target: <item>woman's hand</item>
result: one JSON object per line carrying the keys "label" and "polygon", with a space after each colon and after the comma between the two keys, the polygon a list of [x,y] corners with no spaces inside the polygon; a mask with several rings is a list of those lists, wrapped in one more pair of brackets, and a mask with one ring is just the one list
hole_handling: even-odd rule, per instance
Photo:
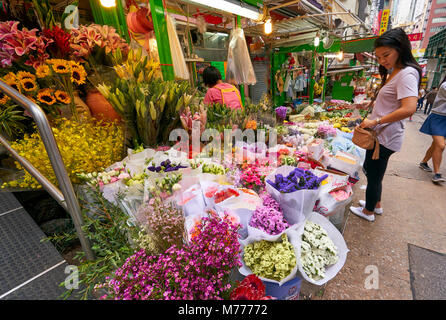
{"label": "woman's hand", "polygon": [[373,127],[377,125],[377,121],[375,120],[371,120],[367,118],[365,119],[364,119],[362,123],[361,122],[360,127],[365,128],[369,128]]}

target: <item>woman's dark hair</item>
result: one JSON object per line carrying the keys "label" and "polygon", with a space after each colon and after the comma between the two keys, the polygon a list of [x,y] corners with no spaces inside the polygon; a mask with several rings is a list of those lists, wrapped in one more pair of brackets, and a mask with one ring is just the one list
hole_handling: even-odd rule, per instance
{"label": "woman's dark hair", "polygon": [[210,87],[212,87],[216,85],[218,81],[218,80],[222,80],[222,77],[218,69],[212,66],[208,66],[210,67],[205,68],[203,72],[203,78],[204,84]]}
{"label": "woman's dark hair", "polygon": [[[422,73],[422,69],[417,62],[412,53],[412,49],[409,38],[405,32],[402,28],[396,28],[385,32],[380,37],[375,40],[374,47],[375,49],[379,47],[390,47],[398,51],[399,55],[398,63],[405,67],[410,66],[416,69],[419,73],[419,80],[418,89],[421,85]],[[386,82],[388,74],[386,68],[380,64],[379,68],[379,72],[381,76],[382,82],[382,87]]]}

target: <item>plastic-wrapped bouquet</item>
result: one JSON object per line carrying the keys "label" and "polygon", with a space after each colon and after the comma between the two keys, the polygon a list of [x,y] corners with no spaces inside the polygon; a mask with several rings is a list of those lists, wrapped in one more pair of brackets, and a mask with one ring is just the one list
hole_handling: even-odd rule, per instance
{"label": "plastic-wrapped bouquet", "polygon": [[316,281],[325,278],[325,267],[334,264],[338,261],[338,251],[332,240],[328,236],[326,230],[319,225],[311,221],[307,221],[304,228],[304,232],[302,236],[301,259],[302,266],[306,274],[312,279]]}
{"label": "plastic-wrapped bouquet", "polygon": [[253,273],[261,277],[278,281],[280,281],[288,276],[296,265],[296,257],[294,251],[293,245],[289,242],[287,234],[284,233],[280,238],[280,241],[274,242],[263,240],[254,242],[246,246],[245,245],[243,258],[246,265],[251,269]]}
{"label": "plastic-wrapped bouquet", "polygon": [[296,168],[285,177],[281,174],[275,174],[275,182],[268,180],[267,181],[269,184],[282,193],[290,193],[299,190],[307,189],[308,190],[314,190],[318,189],[322,181],[326,179],[329,175],[325,175],[319,178],[315,175],[309,170],[305,170],[298,168]]}
{"label": "plastic-wrapped bouquet", "polygon": [[271,235],[275,235],[279,234],[290,226],[283,216],[283,211],[278,202],[273,199],[271,195],[267,194],[268,195],[264,196],[262,205],[257,207],[253,214],[249,223],[249,225],[255,228],[260,229]]}

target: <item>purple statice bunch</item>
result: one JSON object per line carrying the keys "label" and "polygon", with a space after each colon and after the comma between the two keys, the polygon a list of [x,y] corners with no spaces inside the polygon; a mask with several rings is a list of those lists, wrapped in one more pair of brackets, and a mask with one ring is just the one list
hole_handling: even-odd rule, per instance
{"label": "purple statice bunch", "polygon": [[287,108],[283,106],[281,106],[275,109],[276,113],[276,115],[280,118],[278,119],[284,120],[286,118],[287,112]]}
{"label": "purple statice bunch", "polygon": [[258,206],[254,212],[249,223],[249,225],[255,228],[262,230],[271,235],[275,235],[279,234],[290,226],[288,222],[284,219],[283,211],[278,202],[276,201],[269,195],[263,197],[263,201],[262,205]]}
{"label": "purple statice bunch", "polygon": [[149,166],[147,169],[152,172],[161,172],[159,171],[168,172],[175,171],[183,168],[187,168],[187,166],[185,166],[173,164],[172,163],[169,159],[165,160],[166,161],[161,162],[159,166]]}
{"label": "purple statice bunch", "polygon": [[112,278],[107,278],[106,282],[102,287],[108,289],[110,295],[102,297],[120,300],[207,300],[216,299],[220,300],[229,293],[231,286],[229,282],[229,276],[232,270],[241,266],[240,247],[238,239],[239,224],[234,224],[225,217],[212,216],[208,218],[202,218],[201,223],[195,227],[199,230],[187,246],[182,247],[172,246],[163,254],[150,256],[145,251],[141,250],[127,259],[123,266],[117,269]]}
{"label": "purple statice bunch", "polygon": [[163,252],[173,245],[181,247],[183,243],[184,225],[184,216],[182,210],[173,206],[171,203],[164,202],[159,198],[153,198],[147,203],[140,207],[137,214],[138,220],[142,226],[146,229],[148,233],[151,237],[155,245],[157,252]]}
{"label": "purple statice bunch", "polygon": [[318,135],[324,138],[336,136],[336,130],[333,126],[325,124],[323,124],[318,127]]}
{"label": "purple statice bunch", "polygon": [[267,182],[277,190],[283,193],[289,193],[294,192],[300,190],[314,190],[318,189],[322,181],[326,179],[329,175],[325,175],[319,178],[319,177],[313,174],[310,170],[305,170],[300,168],[296,168],[285,177],[281,174],[275,174],[275,182],[268,179]]}

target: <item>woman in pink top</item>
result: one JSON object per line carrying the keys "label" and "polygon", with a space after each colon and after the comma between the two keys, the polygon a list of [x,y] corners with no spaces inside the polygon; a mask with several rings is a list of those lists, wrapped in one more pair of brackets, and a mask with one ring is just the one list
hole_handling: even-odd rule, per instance
{"label": "woman in pink top", "polygon": [[242,108],[242,104],[240,94],[237,88],[231,84],[225,83],[222,80],[221,74],[217,68],[211,66],[204,69],[203,73],[203,77],[204,83],[209,88],[206,94],[204,99],[204,103],[208,105],[214,103],[224,104],[228,107],[232,109],[237,109]]}

